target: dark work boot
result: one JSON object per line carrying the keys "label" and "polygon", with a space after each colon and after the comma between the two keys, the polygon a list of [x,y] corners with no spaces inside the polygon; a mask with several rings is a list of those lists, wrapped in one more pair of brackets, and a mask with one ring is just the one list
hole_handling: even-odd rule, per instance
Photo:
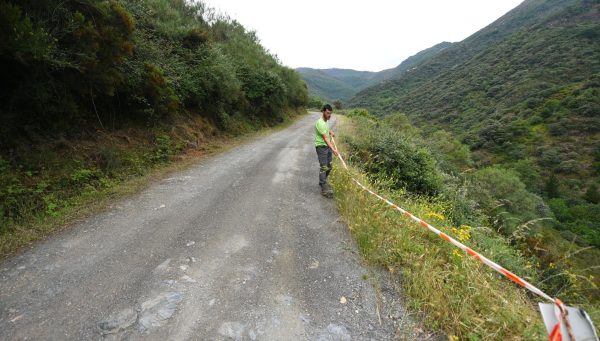
{"label": "dark work boot", "polygon": [[328,198],[332,198],[333,196],[333,190],[329,184],[327,183],[326,183],[322,186],[322,190],[321,191],[322,195]]}

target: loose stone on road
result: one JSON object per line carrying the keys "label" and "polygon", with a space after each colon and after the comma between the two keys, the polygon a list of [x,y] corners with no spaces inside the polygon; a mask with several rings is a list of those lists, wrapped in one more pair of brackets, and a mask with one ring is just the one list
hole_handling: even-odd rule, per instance
{"label": "loose stone on road", "polygon": [[312,141],[313,125],[318,116],[313,112],[288,128],[205,160],[188,170],[159,181],[137,195],[117,203],[105,212],[89,218],[22,253],[0,263],[0,340],[150,339],[154,340],[384,340],[406,335],[404,312],[392,282],[384,280],[377,292],[371,282],[377,273],[364,267],[346,227],[341,223],[333,201],[321,197],[318,184],[318,165]]}

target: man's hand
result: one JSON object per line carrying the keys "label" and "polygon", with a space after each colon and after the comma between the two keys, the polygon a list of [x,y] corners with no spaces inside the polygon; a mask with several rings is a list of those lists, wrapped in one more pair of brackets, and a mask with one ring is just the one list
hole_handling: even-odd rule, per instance
{"label": "man's hand", "polygon": [[339,156],[339,153],[330,140],[327,135],[328,134],[324,134],[322,135],[324,140],[327,145],[336,156]]}

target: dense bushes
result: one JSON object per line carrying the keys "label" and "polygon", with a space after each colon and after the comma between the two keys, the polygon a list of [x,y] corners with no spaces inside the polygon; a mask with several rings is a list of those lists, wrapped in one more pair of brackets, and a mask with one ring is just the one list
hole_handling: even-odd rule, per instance
{"label": "dense bushes", "polygon": [[[365,90],[350,101],[350,105],[368,108],[376,115],[383,116],[399,111],[406,113],[416,125],[429,132],[445,129],[470,148],[475,167],[495,165],[516,170],[529,191],[545,197],[559,196],[568,201],[570,206],[583,199],[589,188],[600,182],[598,157],[594,156],[600,140],[600,40],[595,39],[600,28],[596,15],[600,9],[599,2],[578,0],[560,1],[549,0],[545,1],[526,1],[499,20],[461,42],[457,43],[390,81]],[[596,230],[595,226],[580,222],[590,230]],[[571,222],[563,226],[575,226]],[[446,170],[448,165],[439,165]]]}
{"label": "dense bushes", "polygon": [[397,189],[404,188],[416,193],[433,195],[439,192],[441,180],[436,171],[435,162],[429,151],[417,145],[410,139],[384,125],[368,119],[368,112],[356,110],[351,113],[352,117],[361,118],[360,139],[348,140],[353,150],[352,157],[362,164],[367,172],[380,180],[389,184],[390,188]]}
{"label": "dense bushes", "polygon": [[600,204],[596,203],[589,203],[578,201],[570,201],[560,198],[553,198],[547,202],[557,220],[555,228],[561,231],[565,238],[573,241],[580,245],[586,246],[591,245],[600,248]]}
{"label": "dense bushes", "polygon": [[[595,302],[594,311],[598,312],[600,273],[598,267],[600,227],[598,223],[599,178],[600,84],[600,40],[596,39],[599,27],[597,16],[600,6],[598,1],[526,1],[494,23],[394,79],[365,90],[350,101],[350,105],[369,108],[378,116],[390,115],[401,110],[423,131],[419,146],[427,146],[436,160],[436,168],[443,171],[442,199],[452,200],[452,212],[460,208],[458,216],[479,219],[475,223],[492,227],[510,240],[511,245],[530,257],[534,264],[540,263],[539,270],[541,286],[552,295],[562,296],[573,302]],[[452,150],[456,157],[448,160],[444,148],[457,143],[431,143],[430,139],[452,140],[450,135],[440,132],[440,128],[449,131],[469,148],[461,149],[459,144]],[[400,129],[407,125],[403,123],[394,127]]]}
{"label": "dense bushes", "polygon": [[474,173],[470,180],[470,196],[490,218],[488,222],[491,226],[507,235],[512,237],[514,233],[523,232],[517,230],[520,228],[525,228],[530,222],[544,218],[549,218],[550,212],[548,208],[540,197],[528,191],[516,172],[498,167],[488,167],[479,170]]}
{"label": "dense bushes", "polygon": [[133,52],[132,34],[134,29],[133,19],[121,5],[115,2],[57,1],[36,2],[26,1],[15,4],[3,1],[0,5],[2,44],[0,52],[2,79],[0,83],[0,118],[3,144],[8,144],[13,133],[26,127],[30,129],[51,127],[61,129],[80,124],[82,120],[94,118],[104,99],[114,96],[123,83],[125,76],[120,66]]}
{"label": "dense bushes", "polygon": [[[345,137],[351,149],[350,159],[358,162],[369,175],[392,190],[405,190],[416,195],[423,195],[454,200],[453,207],[458,210],[468,210],[461,201],[474,202],[469,212],[445,212],[452,217],[457,217],[454,223],[468,223],[459,220],[468,215],[487,218],[472,220],[469,223],[485,223],[511,238],[515,231],[532,221],[551,216],[549,209],[538,195],[529,192],[516,171],[498,167],[485,167],[474,171],[470,168],[473,164],[468,148],[455,139],[450,133],[440,130],[426,134],[412,126],[405,115],[400,113],[391,114],[382,120],[375,119],[366,109],[356,109],[347,114],[355,120],[360,133],[353,137]],[[457,192],[466,192],[462,197],[457,196]]]}
{"label": "dense bushes", "polygon": [[201,2],[189,3],[183,0],[85,1],[4,1],[0,3],[1,62],[0,71],[4,75],[0,84],[0,121],[2,128],[2,145],[7,146],[24,133],[70,132],[83,126],[116,127],[131,121],[151,124],[185,111],[193,112],[218,121],[223,112],[230,115],[238,112],[262,125],[280,121],[285,110],[304,106],[307,101],[307,90],[296,72],[283,66],[259,44],[256,35],[229,18],[216,16]]}
{"label": "dense bushes", "polygon": [[156,165],[166,162],[188,145],[195,146],[215,138],[215,126],[225,134],[237,135],[279,123],[304,107],[307,101],[307,88],[295,71],[284,66],[259,43],[257,36],[232,19],[217,15],[202,2],[181,0],[0,0],[0,163],[0,253],[5,252],[4,237],[32,219],[55,215],[63,208],[76,205],[80,197],[104,191],[129,178],[143,174]]}
{"label": "dense bushes", "polygon": [[[536,281],[538,273],[531,260],[512,247],[509,239],[499,234],[492,228],[484,226],[486,214],[470,202],[471,188],[462,184],[456,177],[445,174],[435,167],[423,169],[405,160],[404,155],[394,155],[383,149],[375,150],[363,139],[372,139],[379,134],[389,135],[390,126],[383,122],[374,123],[364,109],[351,120],[344,120],[338,132],[344,147],[349,147],[350,174],[336,166],[332,180],[335,187],[338,207],[368,263],[382,266],[399,275],[399,282],[407,299],[407,305],[416,316],[424,316],[427,326],[445,331],[450,339],[497,340],[541,338],[544,332],[541,321],[525,292],[496,275],[491,269],[484,267],[430,232],[422,228],[355,185],[349,176],[358,177],[360,181],[415,215],[433,224],[445,233],[488,256],[531,281]],[[388,176],[382,176],[380,170],[371,169],[369,161],[383,154],[386,158],[400,156],[393,168],[416,167],[416,171],[432,172],[444,182],[438,184],[441,194],[431,195],[414,188],[396,188],[396,183]],[[406,143],[420,145],[428,159],[435,160],[432,146],[420,136],[421,132],[409,128],[396,131],[398,136],[405,135],[396,146]],[[493,202],[497,198],[493,188],[481,189]],[[407,127],[402,114],[393,120],[399,126]],[[382,138],[373,144],[390,142]],[[365,147],[373,152],[363,154]]]}
{"label": "dense bushes", "polygon": [[325,103],[322,99],[316,96],[310,96],[307,103],[307,107],[311,109],[317,109],[320,111]]}
{"label": "dense bushes", "polygon": [[[587,292],[585,299],[595,300],[599,292],[595,289],[596,277],[600,272],[594,266],[590,267],[588,255],[573,257],[572,250],[590,245],[597,246],[600,228],[598,221],[600,204],[593,202],[598,199],[597,187],[590,186],[587,203],[578,197],[568,200],[557,198],[549,200],[547,205],[540,195],[544,191],[538,187],[544,183],[540,181],[539,171],[532,160],[526,159],[508,163],[504,166],[474,166],[469,149],[459,142],[449,133],[441,130],[426,132],[412,126],[404,114],[395,113],[380,119],[373,117],[366,109],[354,109],[347,114],[352,118],[351,130],[346,133],[343,138],[349,148],[349,160],[360,167],[380,188],[401,197],[404,202],[439,207],[436,211],[444,217],[444,224],[478,226],[469,232],[484,250],[494,250],[490,238],[495,235],[508,241],[518,251],[531,256],[530,263],[538,263],[538,274],[548,277],[544,285],[548,290],[559,290],[562,296],[568,295],[572,299],[581,299],[580,292]],[[496,253],[495,257],[504,264],[511,265],[521,273],[528,273],[533,268]],[[586,250],[591,255],[598,255],[597,250]],[[584,278],[583,282],[574,279]]]}
{"label": "dense bushes", "polygon": [[[507,167],[489,166],[473,170],[469,150],[444,131],[425,132],[410,125],[405,115],[397,113],[378,121],[363,109],[350,112],[352,119],[339,134],[349,149],[349,159],[366,173],[380,193],[449,234],[539,286],[550,295],[560,297],[575,305],[583,305],[592,316],[599,316],[598,302],[600,295],[597,284],[600,272],[595,265],[599,256],[598,250],[575,245],[596,242],[598,234],[582,226],[597,226],[599,204],[583,203],[580,199],[569,202],[558,198],[550,200],[548,207],[541,197],[527,190],[539,180],[533,161],[527,159],[510,163]],[[543,332],[540,321],[533,323],[534,305],[500,278],[484,267],[477,266],[462,253],[420,228],[406,226],[407,220],[389,209],[354,185],[345,172],[337,172],[334,177],[339,207],[357,240],[359,246],[369,261],[401,272],[402,283],[413,309],[424,312],[430,325],[466,339],[503,339],[540,338]],[[403,176],[395,169],[413,168],[440,180],[434,193],[400,184],[393,176]],[[390,152],[381,144],[393,144],[400,150],[416,145],[433,164],[424,168],[407,160],[404,154]],[[498,299],[488,299],[496,286],[505,303],[502,307],[496,306]],[[395,162],[381,163],[374,169],[375,160],[395,158]],[[380,136],[394,136],[396,140],[392,141]],[[589,199],[596,200],[595,194],[589,194]],[[495,318],[482,320],[483,315]]]}

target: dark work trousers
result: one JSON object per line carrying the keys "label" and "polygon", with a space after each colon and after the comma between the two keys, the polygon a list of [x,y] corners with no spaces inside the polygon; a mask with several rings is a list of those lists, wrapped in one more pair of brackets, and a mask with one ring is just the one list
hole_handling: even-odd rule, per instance
{"label": "dark work trousers", "polygon": [[316,149],[317,154],[320,167],[319,170],[319,184],[322,188],[326,185],[328,176],[332,168],[331,161],[332,163],[332,153],[331,149],[327,146],[317,146]]}

